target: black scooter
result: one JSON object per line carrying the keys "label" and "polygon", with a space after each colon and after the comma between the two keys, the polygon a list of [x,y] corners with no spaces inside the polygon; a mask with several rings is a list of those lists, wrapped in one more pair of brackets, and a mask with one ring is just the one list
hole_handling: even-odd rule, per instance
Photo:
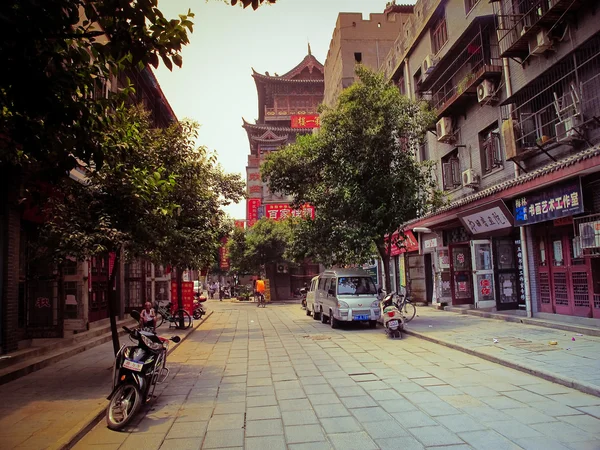
{"label": "black scooter", "polygon": [[206,314],[206,312],[202,304],[204,301],[205,303],[207,299],[205,296],[197,294],[195,299],[194,300],[193,319],[198,320],[202,318],[202,316]]}
{"label": "black scooter", "polygon": [[[152,331],[122,327],[136,344],[132,346],[122,346],[116,356],[113,371],[113,390],[108,397],[109,403],[106,410],[107,427],[112,430],[120,430],[128,424],[143,404],[152,399],[156,384],[164,381],[168,376],[169,371],[166,367],[167,350],[169,341],[180,342],[179,336],[174,336],[169,339],[159,337]],[[140,313],[132,310],[131,315],[135,320],[140,320]]]}

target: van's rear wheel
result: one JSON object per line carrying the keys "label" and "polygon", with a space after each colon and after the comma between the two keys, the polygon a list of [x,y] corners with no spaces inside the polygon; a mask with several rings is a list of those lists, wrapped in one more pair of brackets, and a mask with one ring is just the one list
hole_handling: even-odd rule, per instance
{"label": "van's rear wheel", "polygon": [[328,322],[327,318],[322,310],[321,309],[320,320],[321,318],[321,323],[325,324],[329,323]]}
{"label": "van's rear wheel", "polygon": [[[321,316],[321,314],[315,309],[313,312],[313,320],[319,320]],[[312,307],[315,308],[317,307]]]}
{"label": "van's rear wheel", "polygon": [[311,312],[308,306],[308,303],[306,306],[306,315],[309,316],[311,315]]}

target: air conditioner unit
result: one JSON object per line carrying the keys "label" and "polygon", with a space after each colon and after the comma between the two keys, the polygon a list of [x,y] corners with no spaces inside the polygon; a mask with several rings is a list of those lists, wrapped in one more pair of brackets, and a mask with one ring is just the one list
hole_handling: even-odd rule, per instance
{"label": "air conditioner unit", "polygon": [[493,82],[489,80],[485,80],[477,86],[477,94],[478,102],[481,103],[493,101],[497,100],[497,97],[495,97],[495,87]]}
{"label": "air conditioner unit", "polygon": [[548,36],[548,32],[543,29],[537,33],[534,39],[531,40],[529,44],[529,50],[531,54],[538,55],[542,54],[551,48],[552,44],[552,40]]}
{"label": "air conditioner unit", "polygon": [[443,117],[437,122],[436,127],[437,139],[439,142],[448,143],[454,141],[454,137],[452,131],[452,121],[450,117]]}
{"label": "air conditioner unit", "polygon": [[427,55],[422,64],[422,74],[428,74],[432,72],[435,67],[437,63],[437,60],[431,55]]}
{"label": "air conditioner unit", "polygon": [[286,264],[277,264],[277,273],[287,273],[288,271],[288,265]]}
{"label": "air conditioner unit", "polygon": [[476,172],[472,169],[468,169],[462,172],[462,183],[464,187],[470,187],[477,186],[479,183],[479,177],[474,173]]}
{"label": "air conditioner unit", "polygon": [[581,135],[577,132],[576,128],[582,125],[582,120],[580,115],[573,115],[575,116],[570,116],[559,122],[555,124],[556,137],[556,141],[560,143],[567,143],[578,140],[582,139]]}

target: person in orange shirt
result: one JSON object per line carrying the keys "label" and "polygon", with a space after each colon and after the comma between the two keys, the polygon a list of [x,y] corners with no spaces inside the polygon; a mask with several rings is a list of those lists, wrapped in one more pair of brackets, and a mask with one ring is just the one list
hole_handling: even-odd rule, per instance
{"label": "person in orange shirt", "polygon": [[[256,281],[255,290],[259,297],[262,297],[262,301],[264,302],[265,283],[259,276]],[[261,298],[259,298],[259,303],[261,299]]]}

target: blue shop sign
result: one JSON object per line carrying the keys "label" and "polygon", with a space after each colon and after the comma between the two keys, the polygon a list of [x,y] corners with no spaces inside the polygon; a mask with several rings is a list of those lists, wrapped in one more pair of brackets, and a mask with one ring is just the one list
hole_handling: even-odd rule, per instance
{"label": "blue shop sign", "polygon": [[584,211],[580,178],[564,183],[556,184],[545,189],[533,192],[519,197],[514,201],[515,221],[515,225],[520,226],[528,225],[574,215]]}

